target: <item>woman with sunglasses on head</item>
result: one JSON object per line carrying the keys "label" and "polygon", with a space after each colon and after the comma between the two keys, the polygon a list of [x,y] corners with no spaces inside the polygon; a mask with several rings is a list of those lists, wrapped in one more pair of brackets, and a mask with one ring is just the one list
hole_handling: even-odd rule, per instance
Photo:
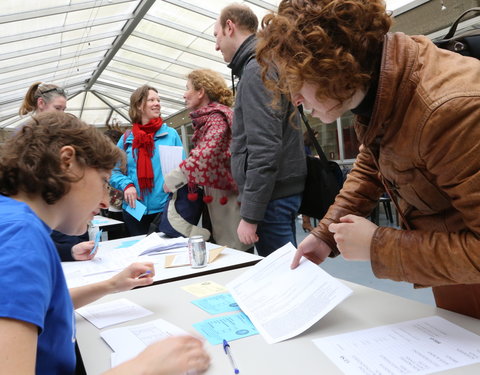
{"label": "woman with sunglasses on head", "polygon": [[[111,169],[123,160],[123,153],[108,139],[96,129],[69,115],[62,113],[44,113],[34,116],[11,138],[0,149],[0,238],[4,251],[0,251],[0,348],[0,374],[73,374],[75,369],[75,343],[74,310],[105,295],[152,284],[154,272],[153,263],[135,263],[108,280],[68,290],[58,255],[49,235],[52,227],[70,235],[80,234],[86,225],[101,208],[106,208],[109,200],[108,181]],[[209,358],[198,339],[187,336],[169,338],[153,344],[133,359],[107,372],[113,374],[168,374],[202,373],[209,366]],[[151,273],[145,277],[138,277],[147,271]]]}
{"label": "woman with sunglasses on head", "polygon": [[[132,122],[132,130],[124,134],[116,145],[126,152],[127,158],[126,172],[117,167],[113,171],[110,183],[113,187],[124,192],[123,215],[127,230],[130,236],[148,233],[150,225],[159,212],[163,212],[169,194],[163,190],[164,179],[160,163],[159,145],[172,146],[183,146],[176,130],[165,124],[160,116],[161,105],[159,95],[156,89],[147,85],[143,85],[132,93],[130,100],[129,116]],[[126,211],[127,205],[134,209],[138,198],[147,208],[140,222]]]}
{"label": "woman with sunglasses on head", "polygon": [[170,191],[175,191],[186,184],[190,186],[202,186],[205,192],[204,201],[207,205],[212,227],[213,240],[218,244],[239,250],[248,250],[251,246],[240,242],[237,234],[237,230],[240,219],[240,212],[237,200],[238,196],[238,189],[232,175],[230,165],[230,146],[232,138],[232,120],[233,112],[230,107],[233,103],[233,95],[220,74],[210,69],[199,69],[191,72],[187,77],[187,89],[184,95],[186,106],[190,111],[194,132],[192,139],[193,148],[188,158],[183,161],[178,168],[165,177],[166,188]]}
{"label": "woman with sunglasses on head", "polygon": [[19,112],[20,115],[26,115],[30,113],[38,113],[52,111],[65,111],[67,102],[67,98],[63,89],[56,85],[37,82],[30,86],[24,98],[21,106]]}
{"label": "woman with sunglasses on head", "polygon": [[[256,56],[265,74],[273,63],[279,74],[277,81],[263,75],[272,91],[286,93],[296,105],[302,104],[325,123],[331,123],[350,109],[355,115],[355,129],[361,145],[359,153],[342,189],[325,216],[299,246],[291,267],[297,267],[302,255],[317,263],[340,253],[345,259],[370,261],[376,277],[410,282],[419,287],[431,286],[438,307],[480,318],[480,142],[480,60],[437,48],[427,37],[388,32],[392,21],[382,0],[282,0],[277,13],[264,17]],[[403,229],[380,227],[366,219],[386,189],[397,204]]]}

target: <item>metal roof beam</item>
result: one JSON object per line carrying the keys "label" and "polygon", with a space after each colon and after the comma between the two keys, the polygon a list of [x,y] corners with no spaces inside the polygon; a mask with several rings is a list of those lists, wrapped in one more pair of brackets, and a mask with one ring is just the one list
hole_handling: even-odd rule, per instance
{"label": "metal roof beam", "polygon": [[[91,74],[87,73],[88,74],[82,73],[84,74],[75,75],[67,74],[57,75],[53,74],[48,76],[38,77],[36,79],[46,82],[53,83],[57,82],[63,79],[71,78],[84,77],[85,81],[89,76]],[[23,82],[15,86],[9,86],[2,88],[0,88],[0,91],[5,92],[3,93],[8,92],[20,90],[27,90],[27,86]],[[67,86],[61,85],[59,86],[61,86],[65,87]]]}
{"label": "metal roof beam", "polygon": [[[183,80],[186,80],[186,75],[179,73],[166,71],[165,69],[160,69],[157,67],[124,58],[119,57],[115,57],[114,61],[119,62],[130,65],[139,67],[143,69],[154,71],[160,74],[162,74]],[[124,45],[123,50],[151,57],[151,53],[137,48],[125,46]],[[153,58],[155,58],[161,55],[158,55]],[[162,55],[162,59],[164,58]]]}
{"label": "metal roof beam", "polygon": [[82,100],[82,104],[80,110],[79,118],[83,117],[82,116],[85,104],[88,91],[84,91],[83,93],[84,95]]}
{"label": "metal roof beam", "polygon": [[42,65],[54,62],[59,62],[63,60],[79,57],[86,55],[104,51],[108,50],[111,44],[101,46],[85,50],[85,53],[81,54],[74,52],[62,55],[57,55],[50,57],[42,59],[36,60],[28,59],[30,60],[20,64],[16,64],[8,67],[4,67],[1,69],[1,73],[6,73],[19,70]]}
{"label": "metal roof beam", "polygon": [[30,40],[34,38],[44,37],[61,33],[74,31],[104,25],[106,25],[117,22],[126,22],[129,18],[128,16],[120,15],[121,16],[116,16],[98,19],[91,21],[89,20],[84,22],[76,23],[71,25],[61,26],[45,29],[23,33],[8,36],[0,38],[0,45],[3,44],[25,40]]}
{"label": "metal roof beam", "polygon": [[[113,77],[108,76],[106,71],[102,76],[102,79],[104,79],[118,83],[127,86],[131,86],[132,88],[132,92],[136,89],[142,85],[142,83],[139,84],[139,83],[127,80],[123,80]],[[163,94],[164,95],[169,95],[173,97],[181,98],[182,100],[181,104],[184,105],[183,98],[183,93],[181,94],[174,94],[173,95],[171,91],[155,88],[157,89],[160,96]]]}
{"label": "metal roof beam", "polygon": [[0,54],[0,61],[24,56],[30,56],[39,53],[54,50],[59,50],[67,47],[74,46],[87,43],[98,40],[117,37],[118,33],[114,31],[113,32],[91,35],[85,38],[78,38],[67,41],[56,43],[35,47],[28,48],[14,52],[4,54]]}
{"label": "metal roof beam", "polygon": [[264,9],[272,11],[276,11],[278,10],[278,6],[262,0],[245,0],[245,2],[252,4]]}
{"label": "metal roof beam", "polygon": [[207,40],[213,42],[217,42],[213,35],[207,34],[197,30],[186,27],[164,19],[149,15],[146,15],[143,19],[163,26],[172,29],[188,34]]}
{"label": "metal roof beam", "polygon": [[[114,88],[128,92],[130,96],[134,89],[129,89],[125,87],[113,84],[108,82],[98,81],[97,81],[96,85],[100,85]],[[178,107],[183,108],[185,107],[184,102],[162,96],[160,96],[160,99],[167,102],[174,104],[172,105],[177,105]]]}
{"label": "metal roof beam", "polygon": [[98,94],[108,98],[114,101],[116,101],[120,103],[124,106],[130,107],[129,106],[129,102],[117,97],[113,96],[109,93],[104,92],[96,90],[92,90],[92,92],[94,91]]}
{"label": "metal roof beam", "polygon": [[16,22],[31,19],[36,19],[42,17],[78,11],[85,10],[124,3],[131,2],[134,0],[110,0],[107,2],[90,1],[64,6],[59,6],[18,13],[0,16],[0,24],[12,22]]}
{"label": "metal roof beam", "polygon": [[94,72],[91,78],[88,82],[86,86],[86,90],[90,90],[93,85],[97,81],[99,77],[119,50],[124,44],[127,39],[134,30],[138,24],[143,18],[146,14],[150,8],[155,2],[155,0],[141,0],[139,4],[133,13],[134,17],[129,20],[115,40],[111,48],[107,53],[103,60]]}
{"label": "metal roof beam", "polygon": [[171,4],[182,8],[193,12],[197,14],[200,14],[206,17],[216,20],[218,16],[218,14],[214,12],[208,10],[191,4],[183,1],[181,0],[163,0],[163,2]]}
{"label": "metal roof beam", "polygon": [[[224,60],[218,56],[208,53],[187,47],[181,46],[175,43],[173,43],[151,35],[139,32],[135,32],[131,34],[133,36],[147,40],[155,43],[175,49],[179,50],[183,52],[191,54],[211,60],[221,63],[224,63]],[[215,48],[213,46],[212,50]]]}
{"label": "metal roof beam", "polygon": [[[100,100],[104,103],[113,111],[114,111],[129,122],[131,121],[130,119],[121,112],[117,110],[115,106],[110,103],[109,102],[107,99],[103,98],[100,94],[95,91],[91,91],[93,95],[94,95]],[[108,117],[111,117],[111,113],[110,116]]]}
{"label": "metal roof beam", "polygon": [[[206,68],[204,66],[200,66],[180,61],[176,59],[171,58],[148,51],[137,49],[139,48],[125,46],[123,49],[140,54],[175,65],[178,65],[186,68],[190,70],[202,69]],[[223,74],[221,75],[226,79],[230,79],[230,76]],[[159,68],[154,68],[149,70],[151,70],[160,72],[164,72],[157,69]],[[181,75],[181,79],[185,79],[186,77]],[[135,64],[138,65],[140,64]]]}
{"label": "metal roof beam", "polygon": [[142,79],[148,82],[153,82],[155,83],[163,86],[167,86],[178,90],[185,90],[185,86],[180,85],[166,81],[153,78],[150,76],[140,74],[135,72],[122,69],[116,68],[109,66],[107,72],[112,72],[123,75],[134,77],[140,79]]}
{"label": "metal roof beam", "polygon": [[[96,63],[99,61],[99,58],[91,58],[75,62],[75,64],[70,63],[49,68],[39,70],[35,71],[34,75],[39,77],[47,74],[64,71],[65,70],[76,70],[78,67]],[[2,80],[0,80],[0,86],[8,83],[17,82],[24,79],[32,79],[32,72],[19,75],[10,75],[10,77]]]}
{"label": "metal roof beam", "polygon": [[[3,106],[8,104],[22,101],[24,96],[13,95],[9,97],[5,97],[1,98],[4,100],[0,101],[0,106]],[[78,86],[82,86],[84,85],[84,81],[80,81],[80,82],[73,83],[62,87],[65,89],[67,89]],[[70,99],[77,95],[79,94],[77,93],[70,96],[67,92],[68,99]],[[26,88],[23,84],[19,89],[26,91]]]}

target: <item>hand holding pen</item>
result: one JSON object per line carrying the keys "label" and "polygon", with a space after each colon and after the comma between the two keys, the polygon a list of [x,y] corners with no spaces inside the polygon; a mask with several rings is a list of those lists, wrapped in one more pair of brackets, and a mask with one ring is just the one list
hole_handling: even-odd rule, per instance
{"label": "hand holding pen", "polygon": [[223,342],[223,346],[225,353],[228,357],[233,369],[235,374],[239,374],[240,372],[234,360],[232,355],[230,346],[228,342],[224,338]]}
{"label": "hand holding pen", "polygon": [[94,243],[94,247],[92,249],[89,255],[90,256],[94,255],[96,252],[98,248],[101,238],[103,230],[101,228],[96,234]]}

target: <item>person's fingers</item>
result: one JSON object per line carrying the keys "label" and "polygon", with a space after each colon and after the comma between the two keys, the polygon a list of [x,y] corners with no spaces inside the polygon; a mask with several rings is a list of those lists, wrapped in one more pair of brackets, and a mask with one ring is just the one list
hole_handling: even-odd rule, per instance
{"label": "person's fingers", "polygon": [[291,269],[293,269],[297,268],[300,263],[302,256],[303,258],[303,253],[302,251],[297,249],[297,251],[296,251],[293,259],[291,265]]}

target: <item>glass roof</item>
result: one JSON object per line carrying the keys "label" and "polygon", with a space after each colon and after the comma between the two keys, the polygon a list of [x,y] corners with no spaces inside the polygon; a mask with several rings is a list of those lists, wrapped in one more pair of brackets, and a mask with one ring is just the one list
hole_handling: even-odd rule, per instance
{"label": "glass roof", "polygon": [[[184,109],[183,93],[186,83],[186,76],[192,69],[208,67],[218,71],[230,82],[230,73],[220,53],[215,50],[213,27],[220,10],[235,0],[43,0],[38,2],[26,0],[1,0],[0,10],[0,128],[15,128],[26,120],[18,115],[18,109],[29,86],[35,82],[53,83],[65,88],[69,98],[67,111],[96,126],[104,126],[107,122],[128,123],[128,106],[131,92],[138,87],[147,83],[157,88],[161,97],[162,115],[165,119]],[[280,0],[236,0],[250,6],[260,19],[269,11],[275,9]],[[386,2],[392,10],[412,0],[391,0]]]}

